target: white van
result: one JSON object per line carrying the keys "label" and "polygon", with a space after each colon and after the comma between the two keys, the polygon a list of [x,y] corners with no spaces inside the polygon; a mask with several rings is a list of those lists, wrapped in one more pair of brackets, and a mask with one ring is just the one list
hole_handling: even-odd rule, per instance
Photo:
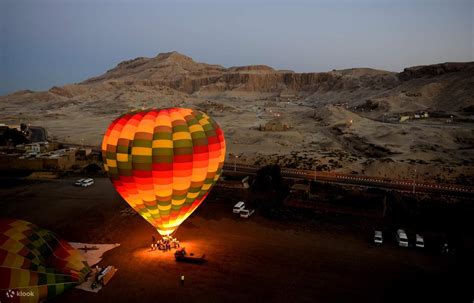
{"label": "white van", "polygon": [[82,181],[82,187],[86,187],[90,186],[94,184],[94,179],[90,178],[88,179],[86,179]]}
{"label": "white van", "polygon": [[249,218],[255,211],[254,209],[242,209],[240,212],[240,217],[245,218]]}
{"label": "white van", "polygon": [[245,209],[245,203],[242,201],[240,201],[234,205],[233,209],[233,213],[239,214],[241,211],[241,210]]}
{"label": "white van", "polygon": [[377,245],[382,245],[383,243],[383,238],[382,231],[378,230],[375,230],[374,235],[374,244]]}
{"label": "white van", "polygon": [[81,179],[77,180],[74,184],[76,186],[82,186],[83,183],[85,179]]}
{"label": "white van", "polygon": [[408,247],[408,240],[406,232],[402,229],[398,229],[396,234],[396,238],[397,242],[400,247]]}
{"label": "white van", "polygon": [[424,240],[423,236],[422,236],[418,234],[416,234],[416,239],[415,246],[418,248],[424,248]]}

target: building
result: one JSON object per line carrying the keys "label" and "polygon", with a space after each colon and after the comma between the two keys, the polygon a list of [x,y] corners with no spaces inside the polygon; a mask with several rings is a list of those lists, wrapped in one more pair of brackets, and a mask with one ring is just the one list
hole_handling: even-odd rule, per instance
{"label": "building", "polygon": [[403,122],[409,120],[410,118],[410,116],[404,115],[405,116],[400,116],[399,122]]}
{"label": "building", "polygon": [[76,164],[75,159],[76,148],[69,148],[67,149],[62,149],[31,156],[31,153],[23,153],[25,154],[16,153],[8,154],[4,153],[0,153],[0,170],[16,170],[39,171],[57,171],[69,169]]}
{"label": "building", "polygon": [[260,130],[263,131],[286,131],[290,129],[290,126],[286,123],[282,122],[281,119],[276,118],[269,121],[264,125],[260,125]]}
{"label": "building", "polygon": [[416,112],[414,116],[416,119],[423,118],[428,118],[429,116],[430,115],[426,112],[418,112],[417,113]]}
{"label": "building", "polygon": [[90,156],[92,152],[92,149],[90,148],[81,148],[76,151],[76,159],[79,160],[86,160],[88,156]]}
{"label": "building", "polygon": [[33,153],[42,153],[50,151],[50,146],[49,142],[37,142],[33,143],[26,144],[20,145],[18,145],[17,148],[24,148],[26,152]]}
{"label": "building", "polygon": [[279,96],[281,100],[282,99],[287,99],[285,100],[296,99],[297,97],[297,92],[293,90],[284,90],[282,91],[281,91]]}

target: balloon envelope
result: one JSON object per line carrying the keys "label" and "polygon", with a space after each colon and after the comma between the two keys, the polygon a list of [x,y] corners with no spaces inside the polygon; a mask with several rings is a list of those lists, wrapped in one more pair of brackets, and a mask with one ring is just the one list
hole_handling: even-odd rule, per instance
{"label": "balloon envelope", "polygon": [[[60,239],[53,233],[26,221],[11,219],[0,219],[0,289],[3,295],[6,290],[12,292],[6,302],[40,302],[53,297],[83,282],[90,271],[88,264],[78,251],[65,241]],[[14,295],[18,289],[30,295],[23,297]]]}
{"label": "balloon envelope", "polygon": [[128,113],[114,120],[105,133],[102,144],[102,153],[105,167],[116,189],[129,205],[158,230],[161,235],[169,235],[201,204],[219,177],[223,166],[225,155],[225,142],[223,132],[216,122],[204,113],[195,110],[183,108],[167,108]]}

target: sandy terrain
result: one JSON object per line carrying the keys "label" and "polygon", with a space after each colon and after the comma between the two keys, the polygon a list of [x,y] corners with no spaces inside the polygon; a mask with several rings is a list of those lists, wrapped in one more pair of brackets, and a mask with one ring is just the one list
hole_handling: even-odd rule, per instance
{"label": "sandy terrain", "polygon": [[[341,70],[324,73],[296,73],[289,71],[278,71],[266,66],[225,67],[195,62],[189,57],[174,52],[159,55],[154,58],[139,58],[121,63],[101,76],[89,79],[81,83],[52,88],[44,92],[21,91],[0,98],[0,122],[17,124],[21,121],[46,127],[51,135],[62,141],[99,145],[105,130],[111,121],[121,114],[130,110],[154,107],[190,107],[205,111],[219,122],[225,133],[229,154],[242,154],[238,162],[261,164],[276,163],[291,167],[317,168],[321,170],[330,170],[405,178],[412,178],[416,169],[419,179],[465,183],[474,182],[474,120],[471,115],[474,102],[474,63],[452,63],[410,68],[399,74],[365,68]],[[442,113],[439,117],[398,122],[399,116],[419,111]],[[290,125],[289,131],[262,131],[258,128],[272,120]],[[452,114],[456,119],[447,123]]]}
{"label": "sandy terrain", "polygon": [[[397,302],[415,299],[432,302],[450,302],[462,296],[471,299],[463,274],[469,272],[469,265],[460,256],[448,257],[412,249],[399,248],[387,234],[385,246],[377,248],[370,244],[368,232],[340,223],[296,224],[265,219],[257,215],[246,221],[231,213],[232,202],[238,193],[226,202],[213,200],[212,195],[179,229],[176,235],[191,253],[205,252],[209,261],[206,265],[179,264],[174,261],[172,254],[147,250],[154,229],[137,215],[126,211],[129,207],[117,194],[108,179],[97,179],[95,185],[89,188],[73,187],[73,178],[50,181],[33,181],[5,184],[0,191],[0,211],[3,216],[28,220],[56,232],[69,241],[92,243],[121,243],[121,246],[105,254],[102,265],[114,264],[119,270],[113,280],[98,294],[72,290],[56,298],[51,302],[130,302],[139,300],[143,302],[169,301],[174,302],[260,302],[264,301],[283,302]],[[181,274],[185,275],[185,285],[181,286],[178,280]]]}

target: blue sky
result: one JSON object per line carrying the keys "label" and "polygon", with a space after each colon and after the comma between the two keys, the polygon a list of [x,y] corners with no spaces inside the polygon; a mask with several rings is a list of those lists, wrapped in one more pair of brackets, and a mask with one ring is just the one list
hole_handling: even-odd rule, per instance
{"label": "blue sky", "polygon": [[392,1],[388,0],[304,1],[248,1],[244,0],[198,1],[179,1],[45,0],[1,0],[0,7],[0,95],[22,89],[44,90],[56,85],[78,82],[92,76],[101,74],[121,61],[141,56],[151,57],[161,52],[176,50],[201,62],[220,64],[226,66],[257,64],[266,64],[278,69],[290,69],[300,72],[319,71],[355,67],[369,67],[397,71],[409,66],[452,61],[474,61],[474,1],[451,0],[439,1],[432,0]]}

